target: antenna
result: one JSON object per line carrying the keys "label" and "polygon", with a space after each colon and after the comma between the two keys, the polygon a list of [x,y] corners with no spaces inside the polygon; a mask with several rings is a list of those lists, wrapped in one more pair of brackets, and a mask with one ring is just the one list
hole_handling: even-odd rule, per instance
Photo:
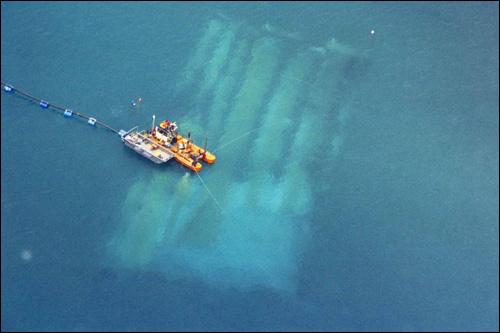
{"label": "antenna", "polygon": [[205,138],[205,142],[203,150],[203,153],[200,154],[200,158],[202,158],[202,159],[206,157],[207,147],[208,138],[208,134],[206,132]]}

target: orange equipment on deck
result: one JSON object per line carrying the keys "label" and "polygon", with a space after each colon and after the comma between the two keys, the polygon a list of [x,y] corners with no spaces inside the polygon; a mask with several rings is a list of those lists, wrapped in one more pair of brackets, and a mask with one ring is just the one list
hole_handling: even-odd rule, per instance
{"label": "orange equipment on deck", "polygon": [[184,137],[177,132],[177,127],[176,123],[167,120],[160,123],[160,126],[154,126],[148,135],[153,141],[162,146],[169,149],[174,155],[175,160],[184,166],[196,172],[202,171],[202,164],[198,161],[202,160],[208,164],[213,164],[216,160],[216,156],[206,150],[206,141],[204,149],[193,143],[188,133],[188,138]]}

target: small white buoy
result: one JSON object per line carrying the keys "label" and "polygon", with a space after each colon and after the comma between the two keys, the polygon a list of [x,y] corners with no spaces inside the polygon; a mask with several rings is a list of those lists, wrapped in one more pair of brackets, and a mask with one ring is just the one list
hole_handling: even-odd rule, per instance
{"label": "small white buoy", "polygon": [[371,35],[374,35],[375,34],[375,30],[372,29],[370,32]]}

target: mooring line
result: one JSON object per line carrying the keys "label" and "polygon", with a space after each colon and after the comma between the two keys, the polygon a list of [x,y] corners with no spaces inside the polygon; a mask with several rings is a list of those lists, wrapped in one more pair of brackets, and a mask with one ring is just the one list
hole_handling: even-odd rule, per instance
{"label": "mooring line", "polygon": [[7,84],[2,81],[2,89],[8,93],[13,93],[28,99],[39,104],[42,108],[47,109],[51,108],[63,112],[65,116],[71,117],[73,115],[87,120],[90,125],[98,124],[99,125],[117,134],[119,134],[118,130],[99,120],[94,117],[89,116],[79,112],[73,111],[73,110],[56,105],[50,103],[45,100],[41,99],[19,89],[15,88],[11,85]]}
{"label": "mooring line", "polygon": [[221,211],[223,214],[224,212],[224,211],[219,203],[208,187],[205,183],[202,178],[196,170],[195,172],[208,193],[212,198],[218,207]]}

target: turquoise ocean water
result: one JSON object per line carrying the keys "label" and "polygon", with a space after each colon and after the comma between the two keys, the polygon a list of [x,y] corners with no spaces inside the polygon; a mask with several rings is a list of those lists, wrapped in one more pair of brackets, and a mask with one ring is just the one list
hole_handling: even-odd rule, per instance
{"label": "turquoise ocean water", "polygon": [[[1,93],[2,330],[92,330],[373,330],[498,330],[498,42],[498,3],[269,3],[139,3],[1,2],[1,79],[46,100],[92,115],[118,128],[150,127],[151,118],[176,120],[182,131],[191,131],[195,140],[202,142],[208,133],[208,148],[216,152],[218,163],[205,167],[200,174],[216,200],[210,196],[199,179],[174,162],[158,167],[124,147],[115,134],[37,107],[24,99]],[[130,106],[131,99],[144,99],[136,108]]]}

